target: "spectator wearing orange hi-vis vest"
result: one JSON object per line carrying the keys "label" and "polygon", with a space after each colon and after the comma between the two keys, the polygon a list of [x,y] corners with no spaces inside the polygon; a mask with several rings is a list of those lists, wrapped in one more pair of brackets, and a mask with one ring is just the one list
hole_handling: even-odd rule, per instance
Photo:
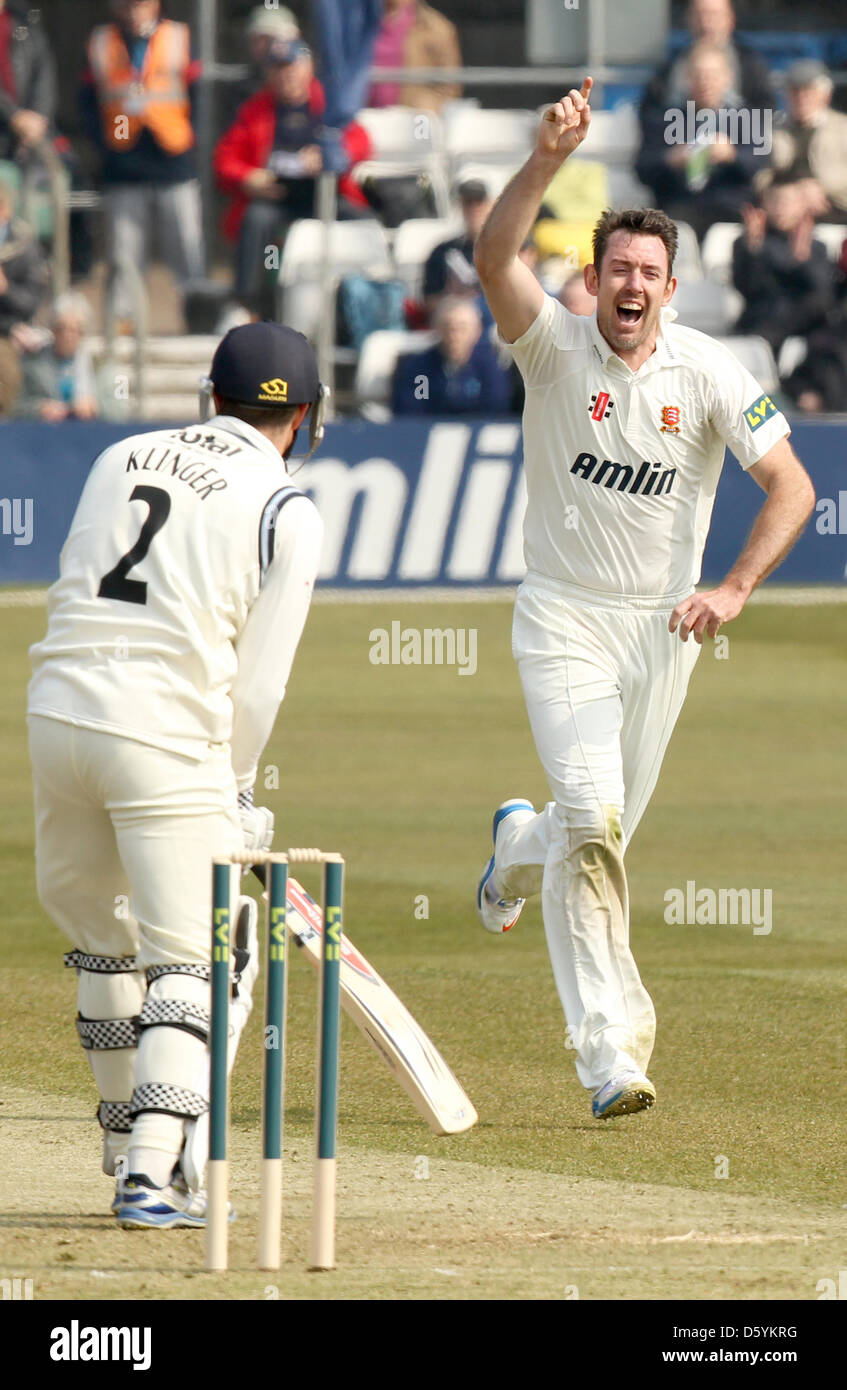
{"label": "spectator wearing orange hi-vis vest", "polygon": [[[143,274],[146,265],[152,226],[156,225],[160,253],[181,288],[204,273],[204,261],[200,193],[196,173],[193,104],[200,63],[193,61],[189,26],[162,17],[161,0],[111,0],[112,22],[94,28],[87,43],[88,65],[82,91],[82,103],[87,131],[101,152],[108,255],[120,265],[128,261]],[[116,306],[119,319],[133,321],[137,313],[126,277],[119,275]]]}

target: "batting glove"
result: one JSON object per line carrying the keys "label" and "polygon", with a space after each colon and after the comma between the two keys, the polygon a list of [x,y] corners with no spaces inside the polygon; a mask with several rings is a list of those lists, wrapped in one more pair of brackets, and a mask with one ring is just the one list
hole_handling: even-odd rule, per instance
{"label": "batting glove", "polygon": [[253,788],[239,793],[238,799],[239,812],[244,840],[244,852],[256,854],[257,858],[270,851],[274,833],[274,813],[267,808],[255,806],[253,802]]}

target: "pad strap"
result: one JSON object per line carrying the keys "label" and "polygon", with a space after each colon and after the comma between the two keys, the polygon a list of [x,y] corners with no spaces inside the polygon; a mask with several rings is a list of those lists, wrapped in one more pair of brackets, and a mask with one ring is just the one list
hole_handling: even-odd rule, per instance
{"label": "pad strap", "polygon": [[118,1102],[102,1101],[96,1114],[102,1129],[123,1133],[130,1133],[132,1129],[132,1119],[130,1103],[124,1102]]}
{"label": "pad strap", "polygon": [[148,984],[152,984],[157,979],[169,974],[187,975],[209,981],[211,977],[211,969],[210,965],[183,963],[185,964],[161,965],[149,967],[146,973]]}
{"label": "pad strap", "polygon": [[129,973],[138,971],[137,958],[133,956],[121,957],[113,957],[89,954],[76,949],[63,956],[65,967],[97,973]]}
{"label": "pad strap", "polygon": [[76,1025],[81,1044],[85,1050],[111,1050],[137,1047],[139,1020],[137,1016],[132,1018],[97,1020],[87,1019],[78,1014]]}
{"label": "pad strap", "polygon": [[150,1082],[135,1087],[130,1104],[130,1113],[133,1119],[139,1114],[152,1112],[172,1115],[183,1118],[196,1118],[208,1110],[208,1101],[203,1097],[185,1088],[167,1083]]}
{"label": "pad strap", "polygon": [[139,1031],[158,1026],[169,1026],[183,1030],[205,1042],[208,1038],[210,1026],[210,1015],[209,1010],[190,1001],[175,999],[152,999],[148,996],[142,1008],[139,1021]]}

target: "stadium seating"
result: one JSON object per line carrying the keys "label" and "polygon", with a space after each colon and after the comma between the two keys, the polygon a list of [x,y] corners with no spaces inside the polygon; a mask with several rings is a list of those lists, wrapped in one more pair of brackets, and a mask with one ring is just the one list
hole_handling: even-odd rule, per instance
{"label": "stadium seating", "polygon": [[415,111],[402,105],[382,108],[366,108],[358,113],[357,120],[368,132],[373,146],[372,158],[354,166],[352,176],[359,185],[370,179],[376,180],[423,174],[430,180],[437,212],[441,216],[449,215],[449,193],[442,121],[436,113]]}
{"label": "stadium seating", "polygon": [[716,339],[727,347],[751,373],[767,393],[775,392],[779,386],[779,372],[770,346],[766,340],[758,336],[733,335]]}
{"label": "stadium seating", "polygon": [[484,163],[473,161],[468,161],[458,164],[453,172],[452,181],[454,187],[468,180],[482,180],[492,197],[498,197],[520,166],[521,161],[517,159],[512,162],[500,163]]}
{"label": "stadium seating", "polygon": [[676,310],[679,323],[714,336],[721,336],[729,334],[743,307],[742,297],[734,290],[714,280],[704,279],[698,281],[681,281],[674,296],[672,307]]}
{"label": "stadium seating", "polygon": [[104,412],[105,418],[161,422],[199,419],[199,388],[219,341],[218,335],[149,337],[144,343],[140,362],[136,340],[126,337],[116,338],[110,346],[103,337],[88,339],[99,383],[101,399],[110,406]]}
{"label": "stadium seating", "polygon": [[535,112],[524,110],[488,110],[462,105],[446,115],[445,130],[446,151],[451,170],[455,175],[460,166],[470,161],[480,164],[511,165],[516,168],[527,158],[534,144],[538,119]]}
{"label": "stadium seating", "polygon": [[421,351],[431,346],[437,339],[437,334],[431,331],[405,332],[378,331],[368,335],[358,359],[354,390],[355,399],[361,413],[373,421],[384,421],[390,417],[391,384],[398,357],[404,354]]}
{"label": "stadium seating", "polygon": [[357,113],[356,121],[367,130],[373,147],[373,160],[401,161],[430,158],[444,149],[444,134],[440,117],[435,112],[419,112],[405,106],[391,106],[380,108],[366,108]]}
{"label": "stadium seating", "polygon": [[634,105],[626,104],[613,109],[603,109],[592,111],[589,141],[590,157],[616,167],[629,167],[633,165],[639,149],[641,138],[637,111]]}
{"label": "stadium seating", "polygon": [[460,218],[412,219],[402,223],[395,231],[393,246],[393,256],[398,277],[404,281],[412,297],[417,297],[421,292],[423,267],[432,250],[441,243],[459,234],[461,230],[461,219]]}
{"label": "stadium seating", "polygon": [[678,236],[678,246],[674,266],[674,274],[679,279],[689,281],[698,281],[704,279],[704,270],[697,236],[693,228],[687,222],[677,222]]}
{"label": "stadium seating", "polygon": [[[744,230],[741,223],[717,222],[709,228],[703,240],[701,255],[703,267],[706,275],[724,284],[730,284],[732,279],[732,257],[734,243]],[[817,223],[813,235],[826,245],[828,253],[833,260],[839,259],[847,234],[847,227],[837,224]]]}

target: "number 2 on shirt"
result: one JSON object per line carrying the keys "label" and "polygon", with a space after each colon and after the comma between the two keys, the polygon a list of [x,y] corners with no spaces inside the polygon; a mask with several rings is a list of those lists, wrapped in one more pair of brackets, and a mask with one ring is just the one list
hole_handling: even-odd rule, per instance
{"label": "number 2 on shirt", "polygon": [[139,485],[134,488],[129,501],[140,500],[147,503],[149,510],[137,540],[130,550],[123,555],[115,567],[102,577],[97,596],[143,605],[147,602],[147,582],[127,579],[128,572],[146,557],[152,540],[167,520],[171,506],[171,496],[161,488]]}

